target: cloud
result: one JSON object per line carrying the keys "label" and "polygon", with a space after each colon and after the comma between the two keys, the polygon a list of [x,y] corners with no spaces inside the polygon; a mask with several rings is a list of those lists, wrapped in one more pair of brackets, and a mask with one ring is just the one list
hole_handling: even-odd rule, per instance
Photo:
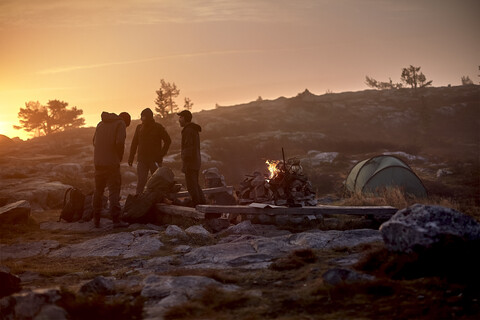
{"label": "cloud", "polygon": [[79,87],[75,87],[71,86],[72,87],[36,87],[17,89],[13,89],[9,90],[9,89],[0,90],[0,103],[2,103],[4,99],[8,100],[20,96],[24,96],[35,95],[46,92],[54,92],[77,89]]}
{"label": "cloud", "polygon": [[68,26],[123,25],[128,24],[137,25],[167,23],[190,23],[224,21],[248,21],[252,22],[281,21],[286,22],[301,19],[299,12],[308,13],[313,8],[319,8],[319,0],[301,0],[297,2],[286,0],[277,0],[273,3],[267,0],[258,0],[254,1],[208,0],[117,0],[113,2],[108,0],[44,0],[40,1],[22,0],[1,0],[0,5],[0,26],[10,26],[14,25],[51,27]]}
{"label": "cloud", "polygon": [[[48,69],[44,70],[38,72],[38,74],[55,74],[76,71],[88,69],[93,69],[114,66],[142,63],[155,61],[168,59],[185,58],[190,58],[203,56],[222,55],[240,54],[253,53],[261,53],[266,52],[265,50],[255,49],[248,50],[236,50],[214,51],[170,55],[140,59],[121,61],[102,63],[86,65],[70,66],[55,68]],[[290,48],[285,50],[291,50]]]}

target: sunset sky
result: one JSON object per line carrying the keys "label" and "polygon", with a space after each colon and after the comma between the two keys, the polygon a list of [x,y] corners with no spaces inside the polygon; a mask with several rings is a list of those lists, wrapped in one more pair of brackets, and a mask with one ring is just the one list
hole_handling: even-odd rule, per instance
{"label": "sunset sky", "polygon": [[18,124],[17,114],[27,101],[38,101],[46,106],[48,100],[58,99],[82,109],[88,126],[96,126],[102,111],[116,112],[127,111],[137,120],[143,107],[154,108],[155,91],[160,87],[160,79],[175,83],[180,90],[177,102],[181,107],[186,96],[194,103],[194,111],[249,102],[258,98],[271,99],[294,96],[308,88],[313,94],[366,90],[365,75],[378,80],[400,82],[401,69],[410,65],[419,66],[433,86],[460,85],[462,76],[468,76],[478,85],[480,70],[480,0],[180,0],[0,0],[0,135],[27,137],[24,132],[13,130],[12,125]]}

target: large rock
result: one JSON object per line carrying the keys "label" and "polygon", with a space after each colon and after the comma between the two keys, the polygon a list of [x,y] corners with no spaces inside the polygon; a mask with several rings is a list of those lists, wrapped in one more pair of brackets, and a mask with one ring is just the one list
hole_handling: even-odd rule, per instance
{"label": "large rock", "polygon": [[43,241],[29,242],[20,242],[13,244],[9,245],[5,244],[0,244],[0,253],[1,259],[19,259],[31,257],[39,255],[44,255],[48,254],[52,250],[57,248],[61,245],[58,241],[54,240],[41,240]]}
{"label": "large rock", "polygon": [[196,238],[206,239],[206,240],[211,238],[211,234],[202,226],[200,225],[197,225],[187,228],[185,231],[186,234],[192,237],[198,237]]}
{"label": "large rock", "polygon": [[439,206],[435,206],[416,204],[396,213],[391,219],[380,226],[380,231],[387,248],[392,251],[405,252],[411,252],[418,248],[428,248],[435,244],[437,244],[447,237],[457,237],[465,241],[469,241],[480,240],[480,224],[471,217],[452,209]]}
{"label": "large rock", "polygon": [[70,186],[57,181],[52,182],[42,179],[25,179],[20,182],[6,186],[8,189],[4,190],[0,190],[0,194],[4,197],[17,201],[22,200],[26,200],[30,203],[33,210],[38,210],[57,209],[62,207],[65,192]]}
{"label": "large rock", "polygon": [[295,250],[306,248],[317,249],[324,249],[342,247],[350,247],[365,243],[381,242],[382,238],[378,230],[360,229],[359,230],[339,231],[335,230],[327,231],[305,232],[297,234],[287,234],[270,238],[252,235],[232,235],[223,239],[223,241],[213,245],[195,248],[173,260],[169,257],[154,258],[143,263],[144,268],[156,271],[163,271],[179,267],[192,268],[221,269],[234,267],[248,269],[263,269],[268,267],[274,260]]}
{"label": "large rock", "polygon": [[19,224],[27,222],[31,212],[31,207],[29,202],[25,200],[22,200],[6,205],[0,208],[0,224]]}
{"label": "large rock", "polygon": [[133,232],[125,232],[110,234],[80,243],[67,246],[51,252],[48,255],[55,257],[123,257],[127,258],[148,255],[160,249],[164,244],[158,239],[159,233],[153,230],[137,230]]}
{"label": "large rock", "polygon": [[172,238],[187,239],[188,237],[184,230],[179,227],[175,225],[170,225],[166,228],[165,233],[165,235]]}
{"label": "large rock", "polygon": [[[48,306],[53,306],[57,301],[61,299],[60,290],[56,289],[37,289],[30,292],[26,292],[12,295],[1,299],[0,302],[0,314],[3,319],[38,319],[46,319],[45,316],[51,312],[44,308]],[[61,314],[66,315],[66,312],[57,312],[54,313],[57,315]],[[56,317],[51,319],[66,319],[66,317]]]}
{"label": "large rock", "polygon": [[239,223],[230,227],[227,229],[221,232],[221,235],[236,234],[244,235],[245,234],[258,235],[258,233],[256,229],[252,224],[250,220],[246,220]]}

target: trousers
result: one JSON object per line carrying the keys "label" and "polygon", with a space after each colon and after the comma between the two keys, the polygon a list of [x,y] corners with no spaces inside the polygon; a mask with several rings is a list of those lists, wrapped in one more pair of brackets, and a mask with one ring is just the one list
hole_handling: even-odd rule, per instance
{"label": "trousers", "polygon": [[190,196],[192,199],[192,203],[193,207],[194,207],[199,204],[205,204],[206,202],[205,197],[201,188],[198,181],[199,177],[199,170],[189,169],[185,169],[185,176],[187,191],[189,192]]}
{"label": "trousers", "polygon": [[110,166],[95,166],[95,189],[93,197],[93,213],[95,221],[100,221],[100,219],[102,208],[102,202],[105,189],[107,186],[108,190],[109,209],[113,222],[119,221],[121,213],[120,198],[121,182],[120,165],[112,165]]}
{"label": "trousers", "polygon": [[143,162],[145,161],[139,161],[137,164],[137,181],[136,194],[141,194],[144,190],[145,186],[147,182],[149,172],[152,174],[156,171],[158,167],[156,163],[153,161]]}

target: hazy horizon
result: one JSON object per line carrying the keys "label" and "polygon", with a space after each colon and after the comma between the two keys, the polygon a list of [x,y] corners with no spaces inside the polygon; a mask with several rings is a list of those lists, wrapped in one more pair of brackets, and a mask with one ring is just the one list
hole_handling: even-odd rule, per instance
{"label": "hazy horizon", "polygon": [[87,126],[96,126],[102,111],[116,112],[129,111],[135,120],[144,107],[154,108],[155,91],[160,87],[160,79],[175,83],[180,90],[177,102],[182,107],[184,97],[191,98],[195,111],[214,108],[216,104],[227,106],[256,100],[260,96],[264,99],[275,99],[281,96],[291,97],[307,89],[318,95],[328,92],[358,91],[368,89],[364,82],[367,75],[381,81],[400,82],[401,69],[410,65],[420,66],[428,80],[433,80],[433,86],[460,85],[462,75],[478,83],[480,42],[478,41],[480,2],[471,0],[456,1],[442,0],[413,1],[345,0],[332,2],[324,0],[276,1],[261,0],[257,1],[197,0],[174,1],[120,0],[113,5],[106,1],[70,1],[48,0],[42,2],[23,0],[2,0],[0,4],[0,70],[0,133],[12,137],[26,138],[25,132],[13,130],[12,125],[18,124],[17,114],[27,101],[38,101],[44,105],[50,100],[59,99],[83,110]]}

